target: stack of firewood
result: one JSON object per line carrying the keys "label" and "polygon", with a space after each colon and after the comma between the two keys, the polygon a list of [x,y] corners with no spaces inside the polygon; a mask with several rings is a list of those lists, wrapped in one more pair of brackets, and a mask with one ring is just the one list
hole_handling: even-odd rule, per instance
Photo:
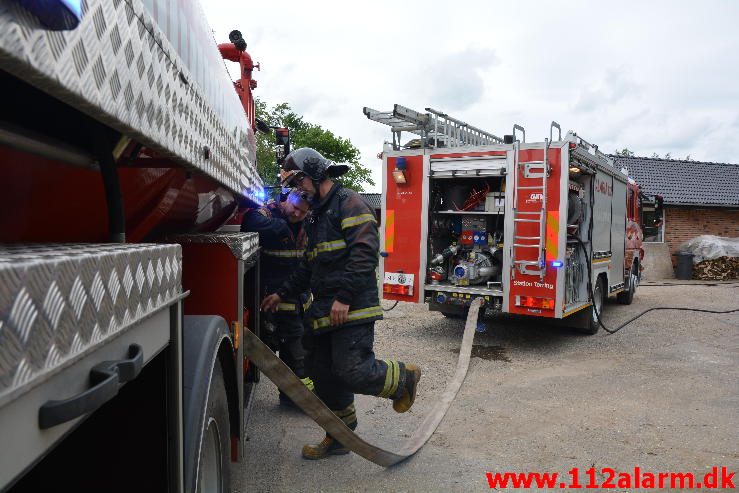
{"label": "stack of firewood", "polygon": [[701,261],[693,266],[693,279],[702,280],[730,280],[739,279],[739,257],[722,256],[715,259]]}

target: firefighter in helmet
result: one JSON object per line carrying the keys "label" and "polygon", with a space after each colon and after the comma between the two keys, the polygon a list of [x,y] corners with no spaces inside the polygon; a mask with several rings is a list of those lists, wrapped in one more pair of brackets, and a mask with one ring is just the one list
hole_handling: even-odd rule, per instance
{"label": "firefighter in helmet", "polygon": [[[357,193],[331,180],[349,171],[347,166],[334,164],[312,148],[302,148],[293,151],[285,158],[283,183],[298,187],[312,195],[312,210],[305,224],[307,239],[306,253],[300,265],[280,288],[263,300],[262,310],[273,311],[283,300],[310,287],[313,297],[313,303],[307,314],[305,343],[307,368],[315,383],[315,392],[349,428],[355,429],[358,424],[353,400],[355,393],[391,398],[395,412],[406,412],[413,404],[421,371],[417,366],[393,360],[376,359],[373,350],[374,322],[382,318],[382,310],[379,304],[376,275],[379,245],[377,222],[372,210]],[[345,454],[350,451],[328,434],[318,445],[304,445],[302,453],[306,459],[319,459],[331,455]]]}
{"label": "firefighter in helmet", "polygon": [[[261,282],[265,294],[274,292],[298,266],[304,253],[306,238],[302,225],[309,208],[309,198],[306,192],[296,189],[282,191],[279,201],[271,200],[261,208],[248,210],[243,218],[241,229],[244,232],[257,232],[262,247],[260,260]],[[310,305],[310,295],[307,288],[285,297],[276,307],[276,312],[266,315],[264,324],[265,340],[295,374],[313,391],[313,384],[310,378],[306,375],[304,361],[305,352],[301,343],[304,331],[303,315]],[[279,400],[281,405],[295,406],[292,401],[280,391]]]}

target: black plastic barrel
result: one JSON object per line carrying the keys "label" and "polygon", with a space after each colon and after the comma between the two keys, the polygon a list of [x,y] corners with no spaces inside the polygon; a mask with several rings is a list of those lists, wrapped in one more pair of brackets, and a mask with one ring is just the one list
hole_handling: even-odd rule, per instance
{"label": "black plastic barrel", "polygon": [[694,255],[690,253],[684,252],[679,252],[676,254],[677,260],[677,271],[676,275],[678,280],[688,280],[692,279],[693,263],[693,259]]}

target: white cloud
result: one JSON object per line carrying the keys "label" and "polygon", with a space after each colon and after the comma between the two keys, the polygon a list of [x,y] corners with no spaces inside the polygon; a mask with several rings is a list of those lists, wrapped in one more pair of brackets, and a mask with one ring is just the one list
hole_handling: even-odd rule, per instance
{"label": "white cloud", "polygon": [[470,0],[461,4],[430,0],[402,2],[383,0],[365,3],[284,1],[280,3],[207,0],[202,4],[218,39],[226,39],[230,29],[240,29],[247,40],[250,54],[262,64],[257,95],[270,104],[287,102],[307,119],[351,140],[362,152],[364,162],[373,168],[376,183],[381,183],[376,155],[391,135],[386,127],[366,119],[361,112],[364,105],[387,111],[395,102],[419,110],[430,106],[499,135],[510,133],[513,122],[526,126],[528,140],[541,140],[549,135],[549,124],[553,119],[608,151],[627,147],[643,155],[671,152],[679,156],[690,154],[697,160],[739,162],[739,65],[736,61],[739,50],[739,2],[712,0],[700,3],[662,0],[643,2],[628,0],[615,4],[580,0],[496,2]]}

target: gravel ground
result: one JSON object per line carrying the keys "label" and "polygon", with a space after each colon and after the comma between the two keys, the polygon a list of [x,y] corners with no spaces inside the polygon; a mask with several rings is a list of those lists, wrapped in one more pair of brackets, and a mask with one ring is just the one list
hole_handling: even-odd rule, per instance
{"label": "gravel ground", "polygon": [[[353,454],[320,461],[304,461],[300,456],[301,445],[322,439],[322,429],[300,413],[277,407],[277,388],[268,380],[259,385],[249,427],[246,460],[233,471],[235,491],[489,491],[485,471],[551,471],[566,474],[571,468],[611,467],[619,471],[632,471],[635,465],[650,471],[690,471],[702,474],[717,465],[739,470],[739,313],[719,315],[671,311],[649,313],[615,335],[583,336],[549,323],[514,317],[498,317],[489,322],[487,332],[476,335],[475,348],[466,381],[434,436],[417,455],[395,468],[383,469]],[[407,414],[397,415],[387,400],[358,395],[359,434],[383,448],[399,448],[425,416],[454,372],[464,321],[448,319],[422,305],[400,304],[376,325],[375,352],[382,358],[395,358],[420,364],[424,371],[416,404]],[[734,283],[711,286],[641,286],[631,307],[608,302],[603,318],[608,326],[615,326],[649,307],[681,305],[716,310],[739,308],[739,291]]]}

